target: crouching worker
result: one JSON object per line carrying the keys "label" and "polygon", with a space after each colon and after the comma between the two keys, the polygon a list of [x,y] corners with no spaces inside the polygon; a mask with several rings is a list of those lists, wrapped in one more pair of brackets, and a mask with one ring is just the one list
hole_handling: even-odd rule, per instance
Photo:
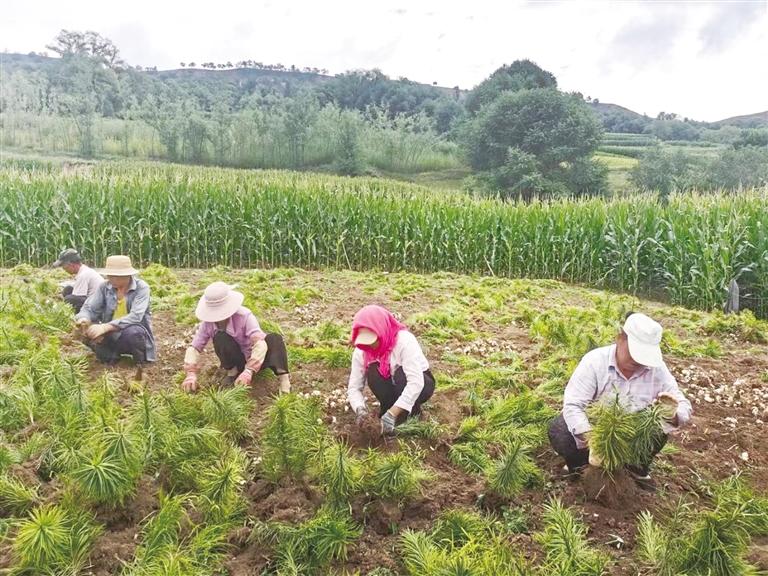
{"label": "crouching worker", "polygon": [[291,388],[289,376],[286,346],[280,334],[264,334],[254,314],[247,308],[242,306],[244,295],[223,282],[215,282],[206,288],[197,306],[195,313],[200,322],[195,337],[186,352],[184,360],[185,377],[181,388],[189,393],[197,390],[197,375],[199,368],[199,356],[209,341],[213,340],[214,349],[222,368],[228,371],[228,384],[250,385],[254,374],[268,367],[278,377],[280,393],[289,393]]}
{"label": "crouching worker", "polygon": [[75,322],[84,333],[87,345],[94,351],[98,360],[110,364],[116,363],[122,355],[130,355],[137,364],[156,361],[156,350],[151,324],[150,299],[150,289],[146,282],[136,278],[138,271],[134,269],[128,256],[116,255],[107,258],[106,267],[102,272],[108,278],[84,303],[80,312],[76,315]]}
{"label": "crouching worker", "polygon": [[394,433],[395,425],[404,421],[409,414],[414,416],[420,414],[422,405],[432,396],[435,388],[435,381],[426,358],[415,336],[386,309],[375,305],[370,305],[363,308],[355,315],[352,328],[351,342],[355,348],[352,358],[352,364],[347,393],[349,403],[356,416],[356,423],[362,427],[369,415],[363,391],[366,382],[380,404],[379,416],[382,434],[389,435]]}
{"label": "crouching worker", "polygon": [[[589,443],[590,424],[586,411],[590,404],[609,398],[617,398],[625,408],[633,412],[639,411],[656,402],[662,403],[664,434],[654,447],[652,458],[663,448],[669,434],[688,422],[692,414],[692,406],[680,390],[674,378],[664,363],[660,347],[663,327],[644,314],[634,313],[629,315],[614,344],[593,350],[586,354],[578,365],[565,389],[563,412],[552,423],[549,430],[550,442],[555,451],[564,458],[569,472],[577,472],[588,464],[599,466],[600,462],[594,455],[590,458]],[[650,480],[649,472],[651,461],[640,467],[626,467],[637,480]]]}
{"label": "crouching worker", "polygon": [[74,276],[74,281],[67,281],[62,291],[62,299],[73,307],[75,313],[79,313],[87,298],[97,291],[99,287],[104,281],[104,278],[96,271],[82,263],[81,257],[77,251],[70,248],[61,252],[58,259],[52,265],[53,268],[60,267],[69,274]]}

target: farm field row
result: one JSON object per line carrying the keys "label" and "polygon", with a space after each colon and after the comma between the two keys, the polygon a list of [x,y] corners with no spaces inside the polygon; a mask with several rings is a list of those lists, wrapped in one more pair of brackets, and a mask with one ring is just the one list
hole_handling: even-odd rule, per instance
{"label": "farm field row", "polygon": [[[71,333],[71,313],[56,297],[56,283],[64,274],[24,266],[3,270],[0,352],[0,534],[0,566],[42,573],[73,568],[80,574],[377,574],[634,574],[652,572],[659,561],[647,554],[654,533],[684,519],[686,527],[671,541],[702,566],[708,559],[694,555],[699,532],[735,509],[765,515],[768,502],[749,489],[768,486],[768,448],[764,432],[768,414],[768,325],[747,315],[727,317],[544,280],[518,280],[457,275],[335,271],[207,269],[178,271],[152,264],[140,274],[151,285],[159,359],[138,382],[129,363],[110,368],[97,365]],[[664,324],[666,361],[695,408],[692,424],[672,440],[653,467],[657,493],[638,491],[624,508],[614,509],[586,499],[582,482],[566,479],[546,440],[546,425],[561,407],[563,388],[578,359],[592,346],[610,342],[627,310],[644,311]],[[437,378],[437,390],[424,419],[401,430],[396,439],[384,441],[375,430],[358,430],[344,400],[351,351],[347,343],[352,315],[358,308],[374,301],[397,313],[422,342]],[[217,389],[217,369],[208,357],[200,377],[207,389],[191,397],[178,391],[184,350],[193,333],[195,301],[210,280],[236,282],[266,330],[282,332],[288,345],[294,393],[277,399],[275,378],[258,377],[250,389]],[[768,526],[753,521],[728,552],[735,562],[766,568],[765,548]],[[505,485],[494,472],[505,458],[504,445],[512,439],[524,439],[527,476]],[[50,526],[51,549],[36,555],[29,539],[40,525]],[[647,509],[654,522],[640,516]]]}

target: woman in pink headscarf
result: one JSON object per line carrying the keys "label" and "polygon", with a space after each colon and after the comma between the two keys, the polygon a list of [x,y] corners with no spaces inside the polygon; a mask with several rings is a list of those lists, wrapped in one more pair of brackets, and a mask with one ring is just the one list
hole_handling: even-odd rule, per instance
{"label": "woman in pink headscarf", "polygon": [[352,328],[351,342],[355,348],[353,355],[347,395],[350,406],[355,413],[358,425],[363,424],[369,414],[363,392],[366,382],[380,404],[379,416],[383,434],[393,434],[396,423],[404,421],[407,415],[419,415],[423,404],[432,396],[435,386],[435,381],[426,358],[415,336],[386,309],[376,305],[370,305],[363,308],[355,315]]}

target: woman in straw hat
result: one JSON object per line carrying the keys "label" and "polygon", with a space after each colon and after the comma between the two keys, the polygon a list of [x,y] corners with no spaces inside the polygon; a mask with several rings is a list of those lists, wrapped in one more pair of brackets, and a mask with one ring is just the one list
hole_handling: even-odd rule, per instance
{"label": "woman in straw hat", "polygon": [[355,315],[352,328],[351,342],[355,346],[348,386],[348,402],[355,413],[357,425],[363,425],[369,415],[363,391],[366,382],[381,405],[379,414],[382,434],[394,434],[395,424],[404,421],[407,415],[420,415],[422,404],[432,396],[435,388],[435,381],[426,358],[415,336],[387,310],[380,306],[370,305],[363,308]]}
{"label": "woman in straw hat", "polygon": [[244,295],[223,282],[215,282],[206,288],[195,311],[197,318],[201,321],[191,345],[187,349],[184,360],[184,368],[186,375],[181,387],[186,391],[191,392],[197,390],[197,375],[199,368],[199,356],[209,341],[213,340],[214,350],[220,361],[221,367],[229,372],[228,376],[234,383],[247,386],[251,384],[253,374],[269,367],[278,378],[281,393],[290,392],[290,382],[288,368],[286,347],[282,337],[278,334],[267,334],[262,331],[254,314],[247,308],[242,306]]}
{"label": "woman in straw hat", "polygon": [[137,364],[156,361],[156,349],[151,324],[150,299],[150,289],[146,282],[136,278],[138,271],[133,268],[130,257],[122,255],[114,255],[107,258],[106,267],[101,272],[107,279],[85,301],[75,320],[77,325],[84,333],[88,346],[92,348],[100,361],[111,364],[116,363],[122,355],[131,355]]}

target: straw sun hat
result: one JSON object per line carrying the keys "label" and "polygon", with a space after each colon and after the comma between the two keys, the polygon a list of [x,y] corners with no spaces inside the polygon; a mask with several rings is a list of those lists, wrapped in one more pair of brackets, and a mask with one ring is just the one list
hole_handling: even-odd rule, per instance
{"label": "straw sun hat", "polygon": [[130,257],[123,255],[115,255],[107,257],[105,268],[99,271],[102,275],[109,276],[132,276],[138,274],[138,270],[133,267]]}
{"label": "straw sun hat", "polygon": [[198,302],[195,313],[198,319],[205,322],[218,322],[226,319],[230,317],[239,309],[243,302],[244,298],[243,294],[234,290],[232,286],[220,281],[211,284],[206,288],[203,295]]}

